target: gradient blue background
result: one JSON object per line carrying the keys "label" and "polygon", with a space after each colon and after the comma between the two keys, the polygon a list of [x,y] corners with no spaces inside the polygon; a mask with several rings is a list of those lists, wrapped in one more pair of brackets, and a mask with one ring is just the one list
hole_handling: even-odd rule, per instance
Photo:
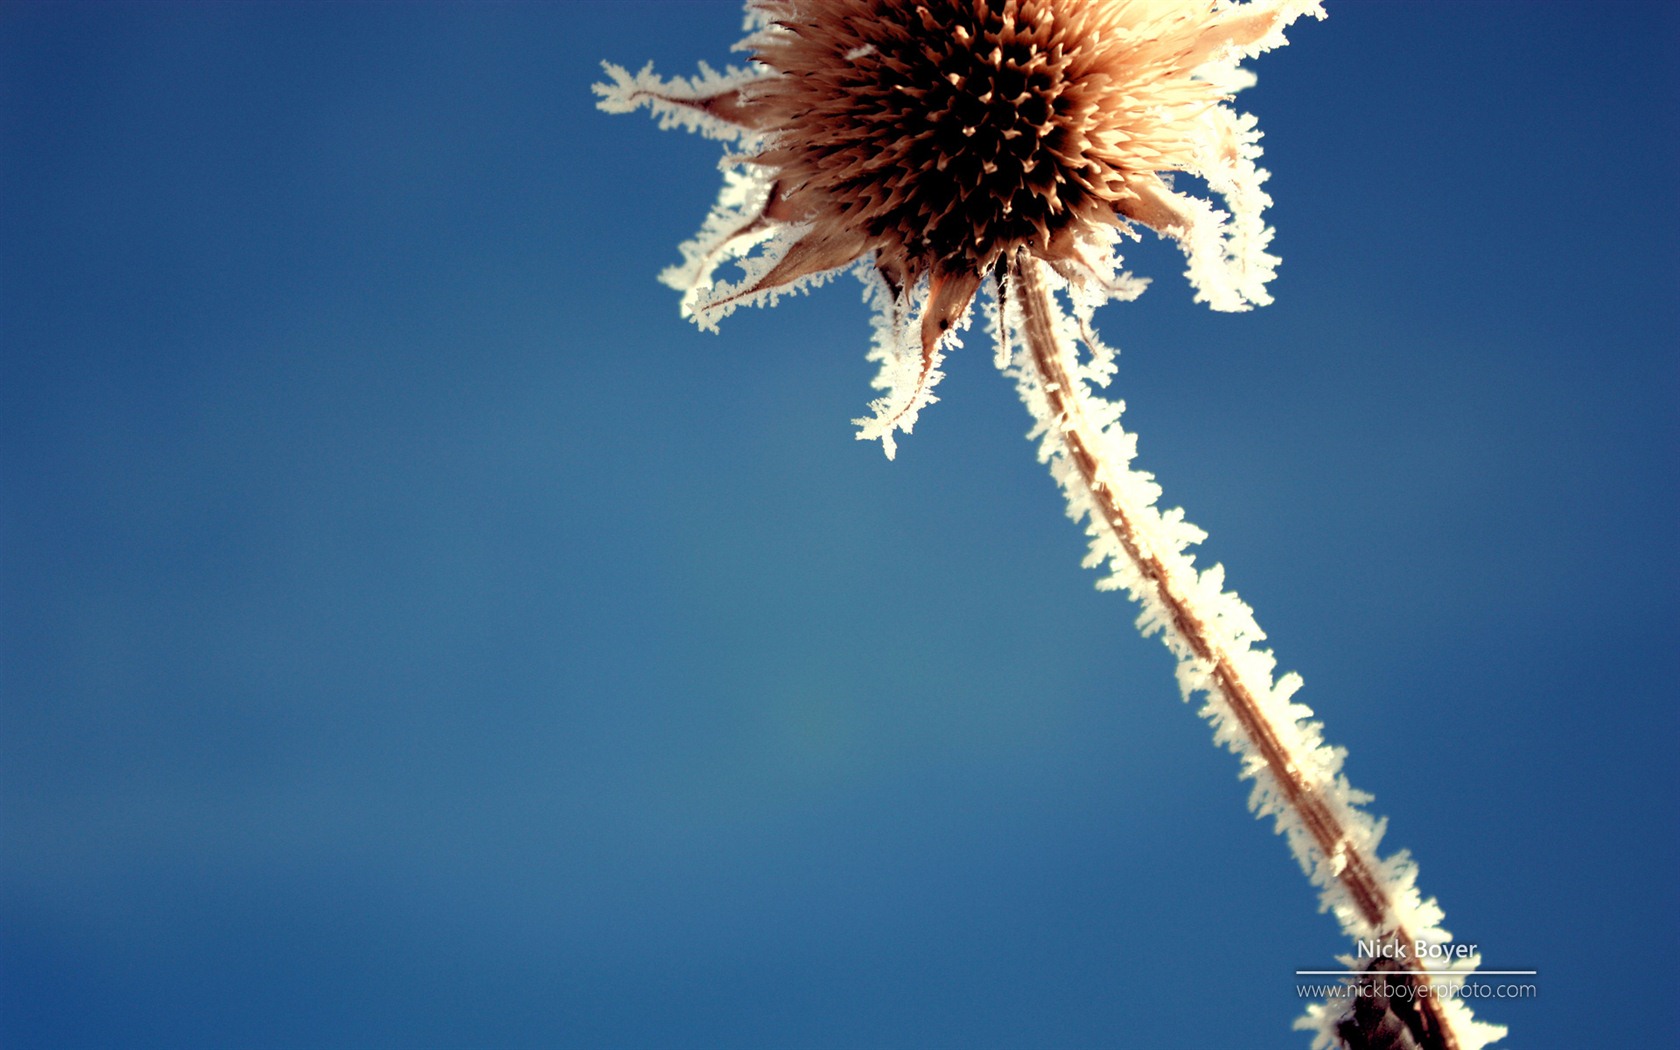
{"label": "gradient blue background", "polygon": [[[715,196],[717,145],[592,109],[600,58],[675,74],[727,61],[740,19],[734,4],[134,6],[5,3],[0,18],[0,1037],[4,1047],[1301,1047],[1294,976],[1347,949],[1279,839],[1247,815],[1234,761],[1177,697],[1168,656],[1079,565],[1083,541],[1025,440],[1026,416],[974,337],[894,464],[851,435],[868,397],[867,316],[851,280],[699,334],[655,279]],[[1146,466],[1199,525],[1320,714],[1462,939],[1480,944],[1488,967],[1540,969],[1538,999],[1480,1007],[1523,1047],[1640,1046],[1668,1039],[1677,995],[1677,311],[1677,16],[1674,4],[1341,3],[1255,65],[1282,267],[1271,308],[1228,317],[1192,304],[1175,254],[1149,244],[1135,258],[1151,292],[1101,315]]]}

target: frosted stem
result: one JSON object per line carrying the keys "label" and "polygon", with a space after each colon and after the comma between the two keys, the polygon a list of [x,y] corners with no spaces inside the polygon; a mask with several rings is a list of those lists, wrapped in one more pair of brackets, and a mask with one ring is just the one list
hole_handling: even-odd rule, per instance
{"label": "frosted stem", "polygon": [[[1370,838],[1363,829],[1347,827],[1348,800],[1327,796],[1324,778],[1302,772],[1313,765],[1289,743],[1299,736],[1298,727],[1274,725],[1277,704],[1261,701],[1274,691],[1268,670],[1262,682],[1251,682],[1242,664],[1220,639],[1219,611],[1199,609],[1196,596],[1201,592],[1187,559],[1163,557],[1163,539],[1149,534],[1162,519],[1158,511],[1127,496],[1126,487],[1112,482],[1131,469],[1126,463],[1105,463],[1101,450],[1112,446],[1119,427],[1092,420],[1072,341],[1064,337],[1042,263],[1022,251],[1009,260],[1000,295],[1005,315],[1000,321],[1000,337],[1007,339],[1013,318],[1025,349],[1017,366],[1031,369],[1022,380],[1035,386],[1044,399],[1042,421],[1053,452],[1071,466],[1087,495],[1092,525],[1107,530],[1165,612],[1168,646],[1199,661],[1205,674],[1201,686],[1228,706],[1231,721],[1243,739],[1235,749],[1261,762],[1283,805],[1305,831],[1320,857],[1332,860],[1332,875],[1363,922],[1363,928],[1411,945],[1416,930],[1408,930],[1390,890],[1390,867],[1358,844]],[[1435,997],[1419,996],[1415,1036],[1425,1050],[1461,1050],[1461,1043]],[[1072,495],[1073,478],[1061,479]]]}

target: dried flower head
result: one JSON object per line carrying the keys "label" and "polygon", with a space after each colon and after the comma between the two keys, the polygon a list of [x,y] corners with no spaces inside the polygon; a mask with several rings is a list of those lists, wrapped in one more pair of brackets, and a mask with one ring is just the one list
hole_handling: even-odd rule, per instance
{"label": "dried flower head", "polygon": [[[1349,937],[1411,944],[1453,961],[1442,968],[1394,974],[1393,997],[1406,1008],[1350,1013],[1346,999],[1311,1006],[1300,1024],[1318,1033],[1315,1047],[1373,1045],[1378,1038],[1428,1050],[1476,1050],[1504,1032],[1474,1018],[1459,997],[1430,993],[1462,981],[1478,964],[1472,948],[1446,953],[1441,909],[1416,888],[1417,868],[1404,852],[1381,856],[1382,826],[1341,771],[1344,752],[1327,744],[1310,709],[1292,699],[1301,678],[1281,674],[1249,607],[1224,587],[1222,566],[1199,570],[1188,550],[1204,536],[1177,510],[1159,510],[1154,477],[1131,466],[1137,443],[1120,425],[1121,406],[1093,394],[1113,373],[1112,353],[1095,339],[1090,321],[1098,304],[1139,294],[1144,282],[1122,272],[1119,248],[1144,227],[1181,245],[1198,298],[1227,311],[1264,303],[1272,269],[1255,122],[1226,103],[1249,80],[1236,63],[1283,42],[1282,29],[1301,14],[1323,15],[1315,0],[750,0],[747,69],[671,81],[609,65],[600,106],[614,112],[649,106],[662,121],[738,142],[717,207],[664,280],[684,291],[683,309],[708,328],[740,303],[765,302],[849,267],[864,281],[876,310],[874,358],[884,390],[858,436],[879,439],[891,457],[895,430],[909,431],[982,286],[999,365],[1012,377],[1037,424],[1031,434],[1092,542],[1086,564],[1110,569],[1099,586],[1126,590],[1142,609],[1138,625],[1175,653],[1183,697],[1200,696],[1217,740],[1239,754],[1256,815],[1271,817]],[[1197,177],[1228,211],[1173,186],[1173,175]],[[713,276],[725,261],[740,265],[741,279],[725,284]]]}
{"label": "dried flower head", "polygon": [[[708,328],[740,303],[763,302],[856,263],[878,309],[875,359],[882,363],[879,398],[859,437],[881,438],[890,457],[895,429],[908,432],[940,375],[938,367],[980,286],[1016,249],[1028,252],[1089,296],[1129,299],[1144,285],[1119,270],[1118,242],[1143,226],[1182,245],[1199,299],[1226,311],[1263,303],[1276,260],[1268,254],[1255,122],[1225,104],[1249,79],[1236,63],[1284,42],[1281,29],[1303,13],[1323,15],[1315,0],[757,0],[748,5],[750,68],[669,81],[607,65],[612,84],[597,85],[602,108],[617,112],[647,105],[663,120],[741,143],[744,152],[727,160],[725,189],[713,214],[664,279],[685,292],[684,310]],[[1224,199],[1228,212],[1171,187],[1172,172],[1197,176]],[[742,280],[721,283],[715,271],[728,260],[741,264]]]}

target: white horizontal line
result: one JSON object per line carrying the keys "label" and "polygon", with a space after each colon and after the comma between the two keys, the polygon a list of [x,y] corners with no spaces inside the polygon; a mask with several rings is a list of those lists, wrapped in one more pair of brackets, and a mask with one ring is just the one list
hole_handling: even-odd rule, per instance
{"label": "white horizontal line", "polygon": [[1479,976],[1502,975],[1538,975],[1538,970],[1486,970],[1464,971],[1402,970],[1363,971],[1345,970],[1296,970],[1295,975],[1335,975],[1356,976],[1379,975],[1424,975],[1428,976],[1469,978]]}

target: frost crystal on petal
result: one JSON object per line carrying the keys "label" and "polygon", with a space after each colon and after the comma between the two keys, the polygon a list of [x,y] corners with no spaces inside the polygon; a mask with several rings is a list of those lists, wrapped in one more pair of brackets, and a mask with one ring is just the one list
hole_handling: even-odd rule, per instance
{"label": "frost crystal on petal", "polygon": [[724,140],[741,140],[749,137],[753,130],[733,117],[739,109],[736,99],[741,88],[763,77],[762,71],[728,68],[720,73],[704,62],[698,63],[699,74],[692,78],[662,78],[654,74],[650,62],[634,75],[612,62],[603,62],[602,66],[612,82],[594,84],[591,89],[600,97],[597,108],[610,113],[627,113],[644,106],[654,114],[661,129],[679,128],[698,132],[707,137]]}
{"label": "frost crystal on petal", "polygon": [[[923,346],[921,313],[912,314],[904,308],[904,300],[872,266],[861,264],[855,270],[865,286],[864,298],[873,308],[873,342],[867,358],[879,365],[872,387],[885,393],[870,402],[871,416],[854,419],[860,440],[879,440],[888,459],[896,458],[896,432],[910,433],[922,408],[938,400],[932,390],[945,375],[940,369],[947,348],[959,346],[959,331],[967,328],[972,317],[966,307],[955,325],[951,326],[931,347]],[[931,300],[919,296],[925,311]]]}

